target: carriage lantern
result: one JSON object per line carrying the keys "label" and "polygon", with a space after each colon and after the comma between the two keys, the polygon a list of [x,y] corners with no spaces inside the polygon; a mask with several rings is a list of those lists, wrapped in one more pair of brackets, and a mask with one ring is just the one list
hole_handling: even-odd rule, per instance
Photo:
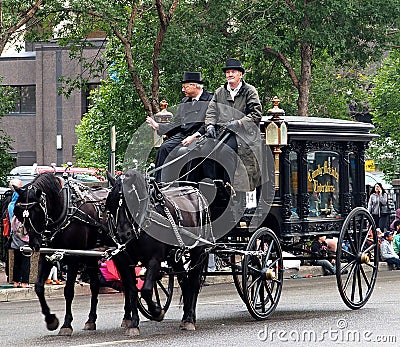
{"label": "carriage lantern", "polygon": [[[166,123],[170,122],[170,121],[173,116],[173,114],[167,110],[168,102],[164,99],[160,102],[161,110],[161,111],[155,114],[154,118],[157,123]],[[163,141],[162,136],[158,135],[156,130],[154,130],[154,147],[160,147]]]}
{"label": "carriage lantern", "polygon": [[279,182],[280,168],[279,157],[282,152],[281,149],[282,146],[287,145],[287,127],[285,121],[280,117],[285,115],[285,111],[279,108],[280,99],[276,96],[272,99],[273,107],[267,111],[268,115],[272,116],[267,122],[265,138],[266,138],[266,144],[272,146],[274,156],[275,172],[275,189],[279,191]]}

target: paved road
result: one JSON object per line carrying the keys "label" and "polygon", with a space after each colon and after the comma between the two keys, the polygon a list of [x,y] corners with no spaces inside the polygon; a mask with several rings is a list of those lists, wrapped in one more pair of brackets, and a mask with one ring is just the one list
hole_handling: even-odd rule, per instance
{"label": "paved road", "polygon": [[[175,292],[173,305],[167,313],[166,319],[160,323],[142,320],[141,325],[141,336],[137,338],[125,338],[122,329],[118,327],[122,317],[122,294],[103,294],[100,298],[97,331],[93,332],[81,331],[88,312],[88,298],[84,296],[76,296],[74,304],[74,333],[72,337],[58,337],[56,332],[47,332],[36,300],[0,303],[0,338],[2,346],[143,346],[245,346],[331,346],[335,345],[358,346],[399,346],[400,342],[398,305],[399,297],[400,271],[387,271],[380,274],[372,297],[365,307],[357,311],[350,310],[342,302],[338,293],[334,276],[285,280],[282,296],[277,310],[269,320],[258,322],[252,319],[235,291],[234,286],[227,284],[212,285],[204,288],[199,298],[197,332],[183,332],[178,329],[181,313],[178,301],[179,293]],[[63,300],[57,298],[48,300],[53,311],[61,318],[64,312]]]}

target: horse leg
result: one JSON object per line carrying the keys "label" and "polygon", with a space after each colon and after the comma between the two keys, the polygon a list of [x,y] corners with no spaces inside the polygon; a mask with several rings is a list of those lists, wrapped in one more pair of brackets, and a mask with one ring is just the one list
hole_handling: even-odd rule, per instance
{"label": "horse leg", "polygon": [[87,270],[90,280],[91,302],[90,310],[89,314],[88,319],[85,324],[83,330],[96,330],[97,310],[99,290],[98,266],[96,258],[93,263],[88,265]]}
{"label": "horse leg", "polygon": [[138,300],[138,291],[133,281],[133,286],[130,290],[130,304],[132,315],[131,323],[127,328],[125,332],[126,337],[127,336],[138,336],[140,335],[139,324],[139,316],[137,304]]}
{"label": "horse leg", "polygon": [[131,325],[132,320],[132,316],[131,312],[132,312],[130,297],[131,297],[131,291],[125,283],[124,284],[124,315],[121,323],[121,327],[126,329],[127,328]]}
{"label": "horse leg", "polygon": [[[120,275],[123,287],[124,297],[124,315],[121,323],[121,327],[127,329],[131,324],[132,320],[132,316],[131,311],[132,313],[131,302],[132,288],[133,284],[129,283],[129,276],[131,276],[130,267],[127,267],[127,264],[129,264],[130,258],[125,257],[120,254],[112,259],[113,260],[117,268]],[[128,268],[128,271],[125,269]]]}
{"label": "horse leg", "polygon": [[138,298],[138,291],[136,285],[136,278],[134,272],[130,266],[126,266],[127,262],[122,261],[115,257],[115,263],[120,274],[123,284],[125,292],[125,302],[124,306],[125,314],[121,326],[122,327],[126,328],[125,335],[128,336],[140,336],[139,323],[139,317],[137,304]]}
{"label": "horse leg", "polygon": [[142,298],[146,301],[150,313],[155,321],[162,321],[166,312],[160,307],[158,303],[153,301],[152,297],[153,295],[154,285],[160,273],[161,267],[161,262],[153,257],[148,263],[146,273],[144,284],[141,290],[141,294]]}
{"label": "horse leg", "polygon": [[182,321],[179,327],[183,330],[187,330],[191,331],[195,330],[196,316],[196,308],[198,296],[200,290],[201,284],[201,277],[204,270],[206,257],[197,251],[197,252],[191,254],[191,267],[188,272],[187,276],[185,292],[182,289],[182,295],[184,295],[184,313]]}
{"label": "horse leg", "polygon": [[44,254],[40,254],[39,258],[38,269],[38,273],[37,280],[35,284],[35,291],[41,306],[42,313],[45,317],[46,326],[48,330],[53,331],[59,327],[59,321],[55,314],[52,314],[48,305],[45,298],[44,286],[45,282],[49,275],[52,265],[51,263],[47,261]]}
{"label": "horse leg", "polygon": [[188,311],[188,307],[190,306],[188,302],[189,296],[189,289],[190,291],[187,273],[183,263],[181,259],[179,262],[172,265],[173,269],[177,274],[177,280],[182,292],[181,297],[181,304],[183,301],[183,316],[180,325],[180,329],[184,329],[186,319],[189,313]]}
{"label": "horse leg", "polygon": [[62,326],[59,331],[58,335],[63,336],[71,336],[73,331],[72,324],[73,319],[72,312],[72,303],[74,296],[74,290],[75,282],[77,277],[78,269],[78,263],[68,263],[67,276],[66,284],[64,290],[65,306],[66,310],[64,318],[64,322]]}

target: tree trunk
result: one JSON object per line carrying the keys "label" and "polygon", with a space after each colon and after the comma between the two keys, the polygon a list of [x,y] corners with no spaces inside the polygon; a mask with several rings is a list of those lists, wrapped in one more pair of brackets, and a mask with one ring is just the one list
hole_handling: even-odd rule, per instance
{"label": "tree trunk", "polygon": [[301,46],[301,73],[299,87],[299,95],[297,103],[298,107],[298,116],[308,116],[308,109],[309,97],[311,85],[311,71],[312,55],[313,51],[312,49],[312,45],[308,43],[303,43]]}

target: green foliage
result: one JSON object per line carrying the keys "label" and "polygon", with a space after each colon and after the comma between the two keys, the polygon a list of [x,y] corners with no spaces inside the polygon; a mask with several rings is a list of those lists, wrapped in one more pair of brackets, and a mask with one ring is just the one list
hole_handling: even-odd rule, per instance
{"label": "green foliage", "polygon": [[93,105],[77,127],[78,143],[75,149],[76,160],[78,165],[92,167],[107,168],[108,164],[110,140],[110,130],[112,126],[116,125],[116,137],[117,141],[116,158],[116,168],[121,170],[125,151],[132,135],[139,125],[143,123],[145,119],[145,113],[136,91],[126,71],[124,63],[120,61],[115,61],[113,67],[113,71],[119,80],[118,83],[110,78],[103,81],[98,89],[93,92],[91,96]]}
{"label": "green foliage", "polygon": [[[308,115],[322,117],[349,118],[348,103],[357,110],[365,107],[368,82],[365,77],[364,68],[380,57],[387,44],[398,39],[393,28],[397,28],[400,8],[397,0],[359,0],[348,2],[336,0],[308,1],[294,0],[290,1],[278,0],[273,2],[265,0],[251,1],[218,0],[208,1],[180,1],[166,29],[166,34],[162,42],[161,53],[154,61],[154,49],[159,41],[160,22],[154,1],[121,1],[87,0],[84,7],[81,0],[66,1],[49,1],[54,11],[43,12],[42,22],[45,28],[63,22],[58,34],[60,44],[67,45],[71,50],[71,57],[83,61],[85,73],[79,76],[63,80],[65,86],[75,88],[86,82],[84,76],[100,76],[113,61],[121,76],[119,83],[106,79],[98,92],[93,95],[94,106],[84,118],[78,129],[79,142],[76,149],[77,157],[81,164],[106,166],[108,154],[108,132],[111,125],[117,125],[118,150],[117,159],[121,163],[123,151],[129,142],[128,135],[144,122],[145,114],[143,107],[147,102],[155,105],[165,97],[170,106],[177,104],[182,97],[180,81],[183,71],[201,71],[208,90],[213,91],[225,81],[221,69],[227,57],[235,57],[241,60],[246,70],[245,80],[257,88],[265,110],[271,107],[270,99],[275,95],[280,96],[285,113],[293,115],[298,114],[300,93],[307,94]],[[92,45],[92,41],[86,39],[93,30],[105,32],[109,42],[103,59],[88,59],[83,54],[82,48]],[[305,57],[300,53],[305,44],[310,46],[309,77],[305,72]],[[161,5],[167,13],[173,0],[162,0]],[[132,55],[132,66],[128,66],[127,49]],[[130,24],[132,28],[132,37],[128,36]],[[128,45],[122,46],[124,39]]]}
{"label": "green foliage", "polygon": [[392,50],[389,55],[384,61],[382,66],[377,72],[372,82],[373,86],[369,99],[373,117],[373,122],[376,127],[376,131],[380,136],[372,145],[368,153],[375,161],[379,166],[380,170],[384,172],[390,179],[400,177],[400,173],[398,163],[398,159],[400,156],[400,141],[399,137],[400,125],[400,50]]}

